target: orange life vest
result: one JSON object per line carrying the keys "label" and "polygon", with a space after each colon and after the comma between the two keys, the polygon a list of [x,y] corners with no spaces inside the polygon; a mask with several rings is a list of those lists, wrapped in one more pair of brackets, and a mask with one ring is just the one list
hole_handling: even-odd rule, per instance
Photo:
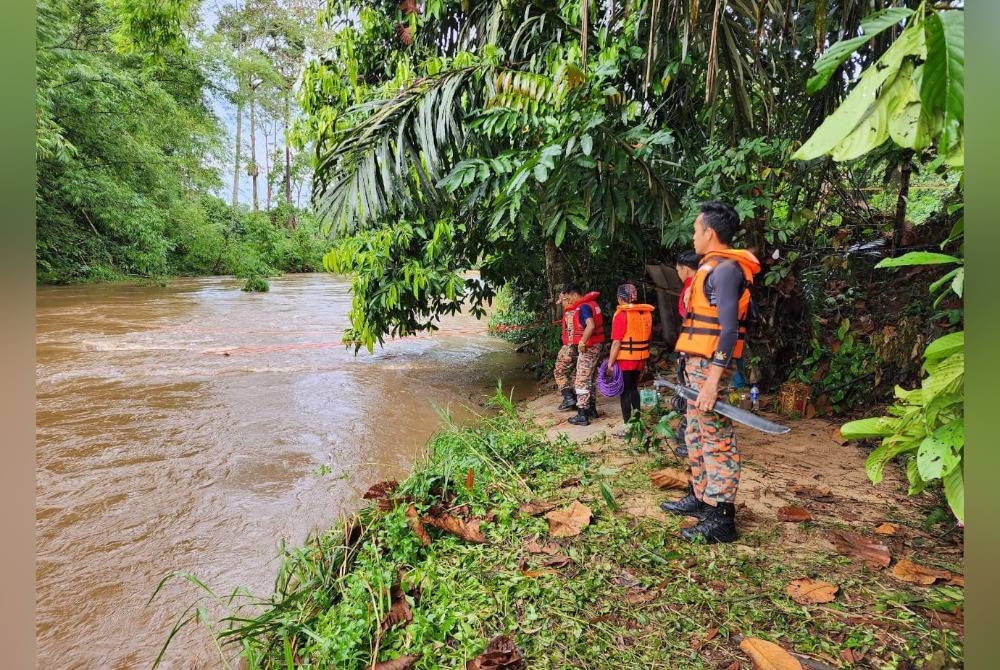
{"label": "orange life vest", "polygon": [[615,313],[624,312],[626,316],[626,331],[622,339],[617,359],[625,361],[636,360],[640,361],[648,359],[650,355],[650,346],[653,322],[652,317],[652,312],[655,308],[650,304],[619,304]]}
{"label": "orange life vest", "polygon": [[705,284],[711,272],[722,262],[731,261],[737,262],[743,272],[744,288],[739,300],[737,312],[739,323],[738,337],[731,355],[732,359],[741,358],[746,332],[746,319],[749,311],[750,297],[749,285],[753,283],[753,275],[760,271],[760,264],[750,251],[730,249],[705,254],[693,280],[688,311],[675,346],[676,351],[711,359],[717,351],[721,333],[721,328],[717,306],[710,304],[705,289]]}
{"label": "orange life vest", "polygon": [[[594,331],[588,339],[587,346],[603,343],[605,339],[603,324],[603,315],[595,299],[601,294],[596,291],[591,291],[578,300],[565,310],[562,322],[562,341],[564,345],[579,343],[586,324],[580,322],[579,307],[586,304],[592,309],[595,325]],[[567,319],[569,314],[573,320],[574,324],[571,338],[567,326]]]}

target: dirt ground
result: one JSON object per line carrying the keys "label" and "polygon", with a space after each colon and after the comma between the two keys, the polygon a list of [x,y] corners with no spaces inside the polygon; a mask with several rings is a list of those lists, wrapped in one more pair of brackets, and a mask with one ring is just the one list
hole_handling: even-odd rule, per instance
{"label": "dirt ground", "polygon": [[[742,538],[751,535],[771,537],[784,559],[807,563],[838,553],[828,534],[835,529],[852,532],[888,547],[894,563],[904,558],[923,564],[962,573],[963,532],[950,517],[932,525],[927,518],[942,501],[932,493],[908,497],[905,472],[896,464],[886,465],[884,480],[878,485],[871,484],[863,467],[870,448],[844,441],[839,434],[840,421],[832,418],[790,419],[763,411],[765,417],[793,428],[783,436],[769,435],[741,425],[736,425],[737,441],[743,464],[737,507],[737,525]],[[607,466],[645,472],[665,464],[682,471],[687,466],[669,452],[650,454],[632,447],[610,433],[622,420],[618,399],[598,396],[599,417],[588,426],[575,426],[566,421],[574,414],[555,410],[561,399],[553,388],[526,401],[523,408],[553,439],[561,432]],[[632,516],[665,519],[658,503],[683,496],[684,490],[659,490],[644,476],[644,484],[624,493],[623,509]],[[808,524],[780,522],[779,509],[792,506],[805,509],[812,518]],[[895,532],[885,535],[886,523],[895,526]],[[952,620],[947,625],[961,625],[961,620]],[[767,545],[753,548],[767,551]]]}

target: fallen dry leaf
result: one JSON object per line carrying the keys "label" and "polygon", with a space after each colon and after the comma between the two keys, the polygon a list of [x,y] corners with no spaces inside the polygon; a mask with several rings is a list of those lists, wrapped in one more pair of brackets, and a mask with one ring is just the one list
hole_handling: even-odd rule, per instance
{"label": "fallen dry leaf", "polygon": [[639,587],[633,587],[626,595],[626,599],[629,604],[639,604],[649,602],[656,599],[659,595],[657,591],[652,591]]}
{"label": "fallen dry leaf", "polygon": [[422,517],[421,521],[425,524],[439,528],[469,542],[480,543],[486,543],[486,538],[479,529],[482,519],[474,519],[466,521],[445,513],[438,516],[430,516]]}
{"label": "fallen dry leaf", "polygon": [[738,661],[733,661],[730,665],[725,668],[725,670],[741,670],[741,665],[739,661],[737,660]]}
{"label": "fallen dry leaf", "polygon": [[945,582],[950,585],[960,586],[960,587],[964,588],[965,586],[964,576],[959,574],[955,574],[949,579]]}
{"label": "fallen dry leaf", "polygon": [[399,584],[395,584],[390,591],[392,602],[390,608],[380,625],[380,629],[384,632],[396,625],[409,623],[412,619],[412,613],[404,593]]}
{"label": "fallen dry leaf", "polygon": [[831,430],[830,435],[831,439],[839,445],[844,446],[848,444],[849,440],[844,437],[841,432],[839,427],[835,427]]}
{"label": "fallen dry leaf", "polygon": [[398,488],[398,482],[394,480],[387,480],[373,484],[363,496],[363,499],[372,499],[385,498],[387,497]]}
{"label": "fallen dry leaf", "polygon": [[892,567],[891,574],[898,579],[911,583],[927,586],[933,584],[939,579],[949,580],[953,578],[953,574],[949,571],[924,567],[916,564],[907,559],[901,559]]}
{"label": "fallen dry leaf", "polygon": [[566,554],[556,554],[544,561],[543,565],[550,567],[557,568],[564,567],[570,563],[571,559]]}
{"label": "fallen dry leaf", "polygon": [[519,670],[525,667],[525,662],[521,653],[509,635],[500,635],[492,639],[484,652],[469,662],[466,667],[467,670]]}
{"label": "fallen dry leaf", "polygon": [[874,529],[874,532],[882,535],[893,536],[897,533],[898,529],[896,525],[889,523],[883,523]]}
{"label": "fallen dry leaf", "polygon": [[578,485],[581,481],[581,476],[574,476],[568,478],[564,480],[560,483],[560,488],[566,488]]}
{"label": "fallen dry leaf", "polygon": [[530,553],[542,553],[550,555],[557,554],[560,550],[559,544],[549,542],[544,544],[540,543],[537,538],[534,537],[524,542],[524,548]]}
{"label": "fallen dry leaf", "polygon": [[431,539],[423,525],[415,506],[411,504],[407,509],[405,513],[408,525],[424,546],[430,545]]}
{"label": "fallen dry leaf", "polygon": [[582,529],[590,524],[592,513],[589,507],[574,500],[567,508],[548,512],[545,517],[549,522],[549,534],[554,537],[569,537],[578,535]]}
{"label": "fallen dry leaf", "polygon": [[891,554],[886,546],[864,537],[850,532],[834,529],[827,532],[827,536],[841,554],[847,555],[862,559],[870,569],[881,569],[887,567],[891,561]]}
{"label": "fallen dry leaf", "polygon": [[557,502],[552,502],[536,500],[533,500],[529,502],[522,504],[519,508],[520,513],[529,516],[536,516],[552,510],[557,506]]}
{"label": "fallen dry leaf", "polygon": [[780,521],[787,522],[803,522],[812,520],[811,514],[808,511],[801,507],[795,506],[786,506],[778,509],[777,513],[777,517]]}
{"label": "fallen dry leaf", "polygon": [[405,655],[395,659],[388,661],[377,663],[373,666],[373,670],[409,670],[419,660],[419,656],[413,655]]}
{"label": "fallen dry leaf", "polygon": [[841,659],[850,664],[858,663],[864,658],[864,654],[852,649],[844,649],[839,654]]}
{"label": "fallen dry leaf", "polygon": [[718,628],[712,628],[705,632],[704,640],[708,641],[714,639],[718,633]]}
{"label": "fallen dry leaf", "polygon": [[800,662],[788,652],[778,645],[768,641],[756,638],[746,637],[740,643],[740,648],[750,656],[755,670],[803,670]]}
{"label": "fallen dry leaf", "polygon": [[795,496],[808,498],[822,502],[831,502],[835,499],[832,490],[826,487],[807,485],[799,485],[792,488]]}
{"label": "fallen dry leaf", "polygon": [[802,578],[791,581],[786,588],[786,594],[797,603],[805,605],[827,603],[833,601],[838,590],[838,586],[824,581],[807,578]]}
{"label": "fallen dry leaf", "polygon": [[690,528],[698,524],[699,520],[695,517],[689,517],[685,516],[680,523],[680,528],[683,529]]}
{"label": "fallen dry leaf", "polygon": [[466,487],[470,492],[474,488],[475,474],[473,468],[468,468],[466,478]]}
{"label": "fallen dry leaf", "polygon": [[655,486],[664,489],[686,489],[689,483],[688,476],[685,472],[670,468],[666,468],[654,472],[649,475],[652,482]]}
{"label": "fallen dry leaf", "polygon": [[543,575],[554,574],[559,574],[556,570],[552,568],[545,567],[535,570],[521,570],[521,574],[526,577],[532,578],[536,578]]}

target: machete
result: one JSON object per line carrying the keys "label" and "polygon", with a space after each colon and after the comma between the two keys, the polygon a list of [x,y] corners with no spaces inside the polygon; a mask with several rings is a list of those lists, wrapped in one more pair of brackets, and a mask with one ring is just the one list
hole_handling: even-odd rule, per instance
{"label": "machete", "polygon": [[[790,432],[790,428],[770,421],[751,412],[731,405],[721,401],[717,401],[711,410],[733,420],[766,433],[778,435]],[[669,388],[682,397],[692,402],[697,400],[698,394],[696,390],[672,382],[661,378],[655,378],[653,387],[660,388],[665,387]]]}

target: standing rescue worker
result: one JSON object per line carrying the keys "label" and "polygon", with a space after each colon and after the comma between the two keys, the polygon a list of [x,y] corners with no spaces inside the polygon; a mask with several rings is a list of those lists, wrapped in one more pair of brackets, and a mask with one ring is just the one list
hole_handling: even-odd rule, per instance
{"label": "standing rescue worker", "polygon": [[691,475],[688,495],[679,501],[662,503],[661,508],[670,513],[698,517],[698,524],[681,532],[686,539],[704,538],[707,542],[730,542],[736,539],[735,506],[741,467],[732,420],[711,411],[717,400],[720,386],[731,377],[742,354],[750,301],[749,287],[761,266],[752,253],[729,247],[739,227],[739,217],[734,208],[728,204],[712,201],[703,203],[694,222],[694,250],[702,257],[692,284],[687,313],[674,349],[686,355],[685,374],[689,386],[698,391],[698,400],[688,403],[685,438]]}
{"label": "standing rescue worker", "polygon": [[[589,425],[589,419],[597,417],[594,377],[605,337],[601,310],[596,302],[599,292],[592,291],[583,296],[577,284],[568,284],[562,294],[564,310],[563,323],[563,346],[557,359],[555,375],[557,384],[563,391],[563,402],[559,409],[572,409],[571,400],[575,399],[577,415],[568,419],[569,423],[576,425]],[[569,386],[568,346],[576,349],[576,369],[571,394],[566,392]]]}
{"label": "standing rescue worker", "polygon": [[[576,344],[574,343],[575,321],[576,317],[575,313],[567,308],[566,291],[561,290],[558,299],[563,309],[561,337],[562,345],[557,354],[553,373],[556,383],[562,394],[562,401],[557,409],[561,411],[571,411],[576,409],[576,394],[572,384],[574,369],[578,353]],[[568,287],[579,291],[574,284]]]}
{"label": "standing rescue worker", "polygon": [[622,437],[627,434],[628,423],[634,413],[638,413],[640,409],[640,397],[638,387],[639,379],[649,357],[653,322],[652,313],[654,309],[653,305],[636,303],[638,290],[634,284],[627,283],[618,287],[617,292],[618,305],[612,321],[611,337],[612,341],[607,366],[608,374],[612,373],[616,362],[622,374],[623,388],[620,397],[620,401],[624,424],[612,432],[613,436]]}

